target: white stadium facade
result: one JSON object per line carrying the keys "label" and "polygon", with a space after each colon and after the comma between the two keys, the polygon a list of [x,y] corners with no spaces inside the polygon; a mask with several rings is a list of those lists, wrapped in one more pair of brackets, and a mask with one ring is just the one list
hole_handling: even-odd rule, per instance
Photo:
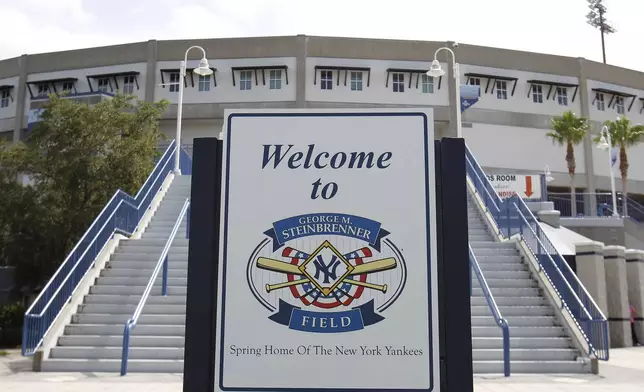
{"label": "white stadium facade", "polygon": [[[446,76],[434,79],[425,75],[436,49],[447,46],[454,49],[460,68],[461,84],[480,85],[480,99],[462,114],[463,135],[477,159],[487,172],[508,173],[542,173],[547,165],[554,177],[549,189],[565,192],[570,183],[563,148],[555,145],[545,136],[551,117],[569,110],[592,120],[591,134],[596,134],[604,121],[625,115],[635,123],[644,123],[644,73],[583,59],[445,42],[339,38],[298,35],[279,37],[204,39],[143,42],[17,57],[0,61],[0,135],[11,142],[25,137],[29,122],[29,114],[42,105],[44,94],[66,90],[89,102],[120,90],[150,101],[166,98],[173,102],[163,120],[162,129],[169,137],[174,138],[180,62],[188,46],[199,45],[205,49],[213,75],[204,78],[189,71],[197,66],[202,53],[198,50],[190,51],[184,94],[182,143],[189,150],[194,138],[219,135],[224,108],[341,108],[429,106],[435,109],[437,137],[456,136],[454,96],[458,89],[451,74],[453,59],[445,52],[438,54]],[[575,185],[579,192],[610,191],[606,153],[594,147],[590,136],[576,148],[577,170]],[[629,193],[644,194],[644,143],[629,150]]]}

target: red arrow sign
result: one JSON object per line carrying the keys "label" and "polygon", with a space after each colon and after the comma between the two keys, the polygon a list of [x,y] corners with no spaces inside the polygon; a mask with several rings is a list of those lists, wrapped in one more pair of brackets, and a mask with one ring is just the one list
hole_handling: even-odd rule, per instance
{"label": "red arrow sign", "polygon": [[527,197],[529,197],[533,195],[534,193],[532,189],[532,177],[530,176],[526,176],[525,179],[526,184],[526,188],[525,193]]}

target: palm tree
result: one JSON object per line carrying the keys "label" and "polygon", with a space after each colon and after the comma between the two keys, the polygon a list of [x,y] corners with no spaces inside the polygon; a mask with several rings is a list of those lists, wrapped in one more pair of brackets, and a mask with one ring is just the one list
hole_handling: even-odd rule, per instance
{"label": "palm tree", "polygon": [[560,116],[556,116],[551,119],[551,131],[545,134],[548,138],[552,139],[553,143],[566,148],[566,154],[565,159],[567,163],[571,183],[571,211],[574,217],[576,213],[574,178],[576,167],[576,162],[574,152],[574,147],[583,141],[589,128],[588,122],[586,118],[577,116],[571,111],[566,111]]}
{"label": "palm tree", "polygon": [[[623,205],[623,209],[622,213],[627,217],[627,181],[629,164],[626,149],[644,141],[644,126],[640,125],[633,125],[629,119],[623,116],[613,121],[607,121],[604,123],[608,128],[610,134],[611,144],[611,148],[619,147],[619,157],[620,163],[619,167],[622,181]],[[595,142],[599,142],[601,138],[601,133],[595,137]]]}

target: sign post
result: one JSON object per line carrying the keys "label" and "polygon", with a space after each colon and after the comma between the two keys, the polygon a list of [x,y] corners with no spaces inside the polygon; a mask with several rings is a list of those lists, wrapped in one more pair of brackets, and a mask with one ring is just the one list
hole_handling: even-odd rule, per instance
{"label": "sign post", "polygon": [[[222,139],[221,190],[216,201],[220,210],[217,222],[210,218],[211,226],[219,226],[208,251],[218,248],[218,262],[206,267],[207,260],[196,261],[206,240],[193,244],[195,231],[209,223],[193,201],[191,216],[184,391],[293,391],[336,390],[446,391],[443,339],[438,329],[447,326],[439,316],[439,251],[438,235],[437,178],[432,109],[406,109],[402,110],[290,110],[226,111]],[[199,156],[201,140],[195,142],[193,193],[206,158]],[[207,308],[217,308],[206,321],[215,327],[207,338],[197,322],[204,319]],[[189,382],[206,374],[211,377],[208,390]],[[198,348],[198,332],[202,341],[212,345],[208,355]],[[197,293],[213,292],[215,299],[198,302]],[[197,361],[197,357],[211,366],[208,374]],[[206,291],[207,276],[218,276]],[[458,229],[467,243],[467,225]],[[465,313],[469,332],[469,296]],[[468,331],[469,359],[471,366],[471,338]],[[467,287],[469,274],[464,274],[462,287]]]}

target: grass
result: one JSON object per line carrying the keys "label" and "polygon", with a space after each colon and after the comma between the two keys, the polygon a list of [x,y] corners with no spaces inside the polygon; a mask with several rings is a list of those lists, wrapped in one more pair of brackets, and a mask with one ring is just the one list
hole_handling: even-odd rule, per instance
{"label": "grass", "polygon": [[0,350],[0,357],[4,356],[8,356],[9,354],[9,352],[5,350]]}

